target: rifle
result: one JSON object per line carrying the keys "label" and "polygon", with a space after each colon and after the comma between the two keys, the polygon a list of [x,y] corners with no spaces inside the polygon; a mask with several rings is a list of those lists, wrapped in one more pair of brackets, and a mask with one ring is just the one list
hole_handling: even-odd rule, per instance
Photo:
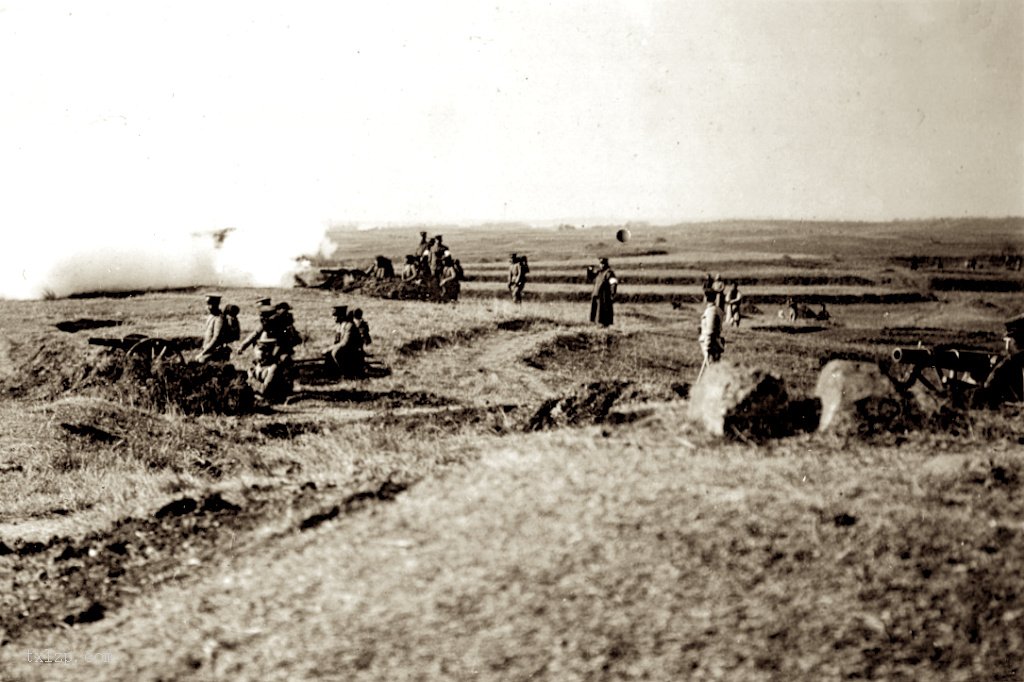
{"label": "rifle", "polygon": [[[962,349],[944,346],[927,349],[919,346],[918,348],[897,348],[893,350],[892,359],[897,365],[902,364],[911,367],[910,372],[901,372],[897,370],[891,377],[899,390],[906,390],[919,381],[935,393],[945,394],[953,390],[959,390],[984,385],[992,371],[1004,356],[1000,353],[980,350]],[[926,376],[926,371],[933,376]]]}

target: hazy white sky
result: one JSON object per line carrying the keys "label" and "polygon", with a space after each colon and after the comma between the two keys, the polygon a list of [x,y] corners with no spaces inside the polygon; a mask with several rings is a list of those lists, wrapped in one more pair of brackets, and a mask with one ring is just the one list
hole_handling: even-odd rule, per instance
{"label": "hazy white sky", "polygon": [[117,233],[224,227],[274,228],[344,222],[519,220],[677,220],[740,217],[863,219],[1024,214],[1024,2],[739,1],[401,2],[53,2],[0,0],[0,218],[5,230]]}

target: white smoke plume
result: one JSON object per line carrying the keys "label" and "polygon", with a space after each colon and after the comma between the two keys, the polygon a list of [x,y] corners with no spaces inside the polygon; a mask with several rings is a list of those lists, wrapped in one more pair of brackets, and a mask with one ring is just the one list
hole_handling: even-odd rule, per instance
{"label": "white smoke plume", "polygon": [[318,254],[329,256],[336,246],[324,238],[325,224],[314,224],[297,227],[186,231],[167,230],[160,233],[126,230],[107,231],[91,234],[73,231],[38,231],[14,236],[0,255],[0,298],[21,299],[59,298],[78,293],[154,290],[194,286],[229,287],[255,286],[268,287],[291,286],[300,256]]}

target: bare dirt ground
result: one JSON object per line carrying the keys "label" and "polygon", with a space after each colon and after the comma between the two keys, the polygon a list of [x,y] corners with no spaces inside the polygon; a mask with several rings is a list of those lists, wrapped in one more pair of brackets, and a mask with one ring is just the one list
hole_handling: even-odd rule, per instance
{"label": "bare dirt ground", "polygon": [[[245,415],[193,414],[143,403],[106,369],[107,351],[85,343],[88,336],[196,334],[203,316],[197,291],[0,304],[5,323],[0,338],[0,679],[553,679],[1021,679],[1024,607],[1018,576],[1024,553],[1024,424],[1019,404],[973,413],[942,430],[880,434],[869,441],[812,433],[759,443],[713,439],[685,419],[688,396],[701,362],[696,337],[698,287],[666,267],[678,306],[621,302],[608,331],[586,323],[587,305],[571,301],[585,285],[555,279],[555,298],[518,305],[486,297],[449,305],[381,300],[317,290],[232,290],[225,297],[243,306],[242,329],[253,328],[257,295],[288,299],[305,339],[298,356],[312,357],[331,340],[330,305],[342,302],[363,308],[373,333],[372,353],[391,374],[363,381],[307,380],[287,404]],[[739,263],[783,255],[764,291],[790,276],[850,276],[879,296],[914,285],[920,302],[885,302],[877,297],[835,306],[828,324],[782,322],[770,303],[728,333],[727,355],[780,372],[793,395],[807,396],[829,357],[887,358],[894,346],[951,342],[987,349],[1000,346],[1001,322],[1022,306],[1014,291],[934,291],[926,274],[890,262],[891,256],[912,254],[921,242],[881,258],[871,230],[833,271],[834,255],[778,235],[754,241],[736,229],[752,256],[686,251],[660,233],[629,248],[665,251],[662,263]],[[553,273],[570,248],[564,234],[543,234]],[[995,235],[978,253],[1005,249],[1005,231]],[[951,246],[962,225],[932,235]],[[1017,283],[1020,274],[989,272],[988,278]]]}

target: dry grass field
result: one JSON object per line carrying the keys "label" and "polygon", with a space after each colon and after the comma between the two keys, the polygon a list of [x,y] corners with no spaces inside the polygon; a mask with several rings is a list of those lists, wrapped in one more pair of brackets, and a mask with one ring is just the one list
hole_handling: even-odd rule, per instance
{"label": "dry grass field", "polygon": [[[104,372],[110,353],[86,339],[131,334],[179,337],[199,334],[205,310],[200,289],[0,303],[0,680],[526,680],[840,680],[1024,680],[1024,415],[1021,404],[975,411],[943,428],[886,433],[863,439],[810,432],[764,442],[714,438],[686,419],[689,391],[702,361],[696,340],[701,276],[710,271],[739,282],[752,312],[727,334],[727,357],[779,372],[794,397],[810,397],[823,362],[834,357],[886,360],[895,346],[947,343],[1000,350],[1003,320],[1024,311],[1024,274],[999,265],[1004,255],[1024,253],[1024,220],[884,224],[722,223],[665,228],[631,224],[631,241],[615,242],[615,228],[439,228],[470,278],[457,305],[387,300],[310,288],[225,290],[225,301],[240,304],[243,333],[256,325],[254,300],[263,294],[288,301],[305,340],[297,356],[314,357],[331,341],[331,305],[361,306],[373,332],[372,355],[391,372],[365,381],[303,379],[289,403],[244,415],[192,414],[176,406],[155,410],[122,378]],[[400,262],[419,237],[415,230],[338,230],[338,266],[365,266],[378,253]],[[584,266],[606,255],[622,281],[614,327],[589,325]],[[531,278],[522,307],[507,301],[504,263],[511,250],[530,255]],[[832,320],[784,322],[776,314],[787,295],[806,305],[829,304]],[[68,332],[55,325],[76,319],[112,325]]]}

